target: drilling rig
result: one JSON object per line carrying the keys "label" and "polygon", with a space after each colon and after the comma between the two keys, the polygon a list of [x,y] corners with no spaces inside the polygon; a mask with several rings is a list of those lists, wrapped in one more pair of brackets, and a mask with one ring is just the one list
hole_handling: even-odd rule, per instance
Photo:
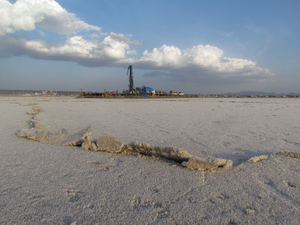
{"label": "drilling rig", "polygon": [[129,92],[133,92],[134,87],[133,80],[132,65],[129,65],[127,72],[127,76],[129,71]]}

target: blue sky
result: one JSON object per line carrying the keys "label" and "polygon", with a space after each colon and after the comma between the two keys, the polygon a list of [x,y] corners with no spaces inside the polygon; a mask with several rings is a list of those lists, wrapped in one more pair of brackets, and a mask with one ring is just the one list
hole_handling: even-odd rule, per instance
{"label": "blue sky", "polygon": [[209,1],[145,0],[141,1],[133,0],[104,0],[100,1],[90,0],[20,0],[16,1],[0,0],[0,89],[22,89],[81,91],[81,87],[85,91],[122,90],[128,88],[127,66],[133,65],[134,86],[149,86],[155,89],[168,91],[175,90],[187,93],[205,93],[209,94],[245,91],[249,90],[271,92],[293,92],[300,93],[300,57],[299,32],[300,16],[298,11],[300,7],[300,1],[259,1],[223,0]]}

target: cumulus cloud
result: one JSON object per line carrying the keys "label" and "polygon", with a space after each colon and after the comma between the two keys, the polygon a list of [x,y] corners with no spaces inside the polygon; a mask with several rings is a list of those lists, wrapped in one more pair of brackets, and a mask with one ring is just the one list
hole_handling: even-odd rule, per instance
{"label": "cumulus cloud", "polygon": [[73,61],[86,66],[104,66],[106,65],[111,66],[115,62],[121,59],[124,59],[126,54],[126,49],[129,49],[129,44],[122,42],[118,42],[113,39],[109,36],[107,37],[99,44],[93,42],[85,39],[81,36],[75,36],[68,38],[64,44],[50,44],[42,39],[35,39],[31,40],[24,36],[19,37],[11,36],[0,37],[1,44],[0,47],[0,52],[17,56],[25,55],[34,58],[39,59],[43,59],[63,61]]}
{"label": "cumulus cloud", "polygon": [[[270,70],[262,68],[256,66],[256,62],[245,59],[223,57],[223,51],[216,47],[208,45],[200,45],[190,48],[182,50],[174,46],[170,46],[164,45],[151,51],[145,50],[140,58],[131,57],[128,55],[137,55],[137,51],[129,47],[142,44],[138,41],[131,41],[132,35],[128,34],[127,35],[110,32],[109,36],[105,33],[93,33],[88,35],[92,40],[86,40],[83,36],[77,35],[68,37],[64,43],[50,43],[42,39],[30,39],[25,36],[18,36],[11,34],[18,30],[23,30],[28,31],[33,30],[37,27],[63,34],[73,34],[79,31],[99,31],[100,27],[90,25],[79,19],[74,13],[69,13],[54,0],[18,0],[14,5],[5,0],[0,0],[0,57],[21,56],[28,56],[32,58],[39,59],[63,61],[73,61],[84,66],[95,67],[107,66],[116,67],[126,67],[131,63],[135,68],[155,70],[157,72],[145,73],[145,77],[165,76],[179,80],[189,80],[193,82],[200,77],[220,77],[224,79],[240,77],[247,77],[247,79],[261,80],[274,75]],[[102,42],[94,39],[99,39],[102,35],[106,36]]]}
{"label": "cumulus cloud", "polygon": [[107,33],[100,32],[100,34],[96,33],[93,33],[88,36],[91,37],[93,39],[97,39],[104,35],[107,35]]}
{"label": "cumulus cloud", "polygon": [[34,30],[37,26],[43,29],[50,30],[56,32],[60,34],[72,34],[78,31],[87,30],[95,30],[99,31],[101,27],[94,26],[88,24],[76,17],[76,15],[72,13],[69,13],[63,8],[55,1],[49,0],[19,0],[12,4],[6,0],[0,0],[0,35],[4,35],[7,33],[13,33],[18,30],[23,30],[27,31]]}
{"label": "cumulus cloud", "polygon": [[132,38],[132,35],[128,35],[128,36],[129,38],[128,38],[124,36],[126,35],[122,34],[117,34],[113,32],[111,32],[110,35],[110,37],[114,40],[118,42],[122,42],[127,43],[131,45],[140,45],[142,44],[137,41],[130,41],[130,39],[129,39],[131,36]]}
{"label": "cumulus cloud", "polygon": [[135,50],[128,50],[127,52],[126,50],[127,54],[137,55],[137,51]]}
{"label": "cumulus cloud", "polygon": [[159,48],[154,48],[151,52],[145,51],[140,59],[136,60],[136,64],[141,67],[144,67],[150,69],[157,69],[181,72],[188,71],[195,73],[199,72],[201,77],[206,75],[200,73],[212,74],[218,74],[223,77],[244,76],[273,76],[274,74],[270,72],[270,70],[261,68],[256,66],[256,62],[251,61],[251,60],[235,58],[222,58],[223,51],[213,46],[207,45],[205,46],[201,45],[195,46],[189,49],[181,50],[177,47],[164,45]]}

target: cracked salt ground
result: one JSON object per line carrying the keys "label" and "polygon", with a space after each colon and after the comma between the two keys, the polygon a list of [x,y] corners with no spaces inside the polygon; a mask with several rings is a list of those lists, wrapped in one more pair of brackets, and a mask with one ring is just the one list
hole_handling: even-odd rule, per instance
{"label": "cracked salt ground", "polygon": [[[119,100],[108,102],[101,101],[83,102],[69,98],[55,98],[44,101],[40,98],[18,98],[15,105],[12,98],[0,98],[1,146],[0,168],[2,172],[0,176],[1,201],[0,208],[0,223],[6,224],[149,224],[298,224],[300,216],[299,207],[300,192],[299,175],[299,158],[290,158],[299,153],[299,146],[289,143],[298,143],[299,124],[299,103],[288,99],[249,100],[235,99],[235,103],[230,103],[231,99],[223,99],[221,104],[218,99],[197,99],[182,102],[146,101],[131,101],[123,102]],[[127,143],[147,143],[151,146],[180,148],[197,157],[210,155],[216,158],[232,159],[235,164],[232,169],[215,173],[183,170],[180,164],[156,157],[141,155],[137,156],[104,152],[85,151],[79,148],[59,145],[49,145],[17,138],[15,132],[21,128],[31,128],[27,121],[32,117],[25,113],[32,109],[28,102],[37,102],[44,111],[34,116],[44,126],[50,135],[67,128],[69,134],[75,134],[83,128],[93,126],[92,140],[97,140],[97,135],[114,137]],[[145,127],[141,129],[139,124],[132,124],[132,129],[123,119],[121,114],[125,113],[130,117],[132,108],[139,108],[140,118]],[[161,142],[155,130],[158,124],[166,130],[165,142]],[[250,163],[245,163],[249,158],[266,155],[269,159]],[[176,134],[182,133],[195,141],[190,143]],[[277,106],[276,115],[265,118],[274,106]],[[153,112],[146,114],[154,106],[160,109],[160,113]],[[231,114],[231,105],[241,105]],[[283,151],[289,154],[287,156],[274,153]],[[168,112],[169,107],[174,108],[172,116]],[[242,163],[236,159],[246,155]],[[170,119],[163,118],[166,113]],[[218,120],[222,123],[212,123]],[[252,124],[259,125],[259,129]]]}

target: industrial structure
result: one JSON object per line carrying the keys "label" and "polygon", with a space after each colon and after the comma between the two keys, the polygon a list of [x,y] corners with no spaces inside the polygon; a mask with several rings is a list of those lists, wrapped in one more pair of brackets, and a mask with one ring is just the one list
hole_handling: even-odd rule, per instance
{"label": "industrial structure", "polygon": [[162,91],[157,91],[150,87],[143,86],[134,88],[133,72],[133,68],[130,64],[127,69],[127,76],[129,76],[129,81],[128,90],[124,90],[123,93],[119,93],[118,91],[108,92],[104,88],[104,92],[83,92],[81,89],[81,97],[100,97],[119,96],[133,96],[131,97],[138,96],[145,97],[152,96],[178,96],[178,93],[175,91],[170,91],[169,95],[166,92]]}
{"label": "industrial structure", "polygon": [[132,70],[132,65],[129,65],[128,69],[127,70],[127,76],[129,71],[129,93],[133,93],[134,89],[133,75]]}

